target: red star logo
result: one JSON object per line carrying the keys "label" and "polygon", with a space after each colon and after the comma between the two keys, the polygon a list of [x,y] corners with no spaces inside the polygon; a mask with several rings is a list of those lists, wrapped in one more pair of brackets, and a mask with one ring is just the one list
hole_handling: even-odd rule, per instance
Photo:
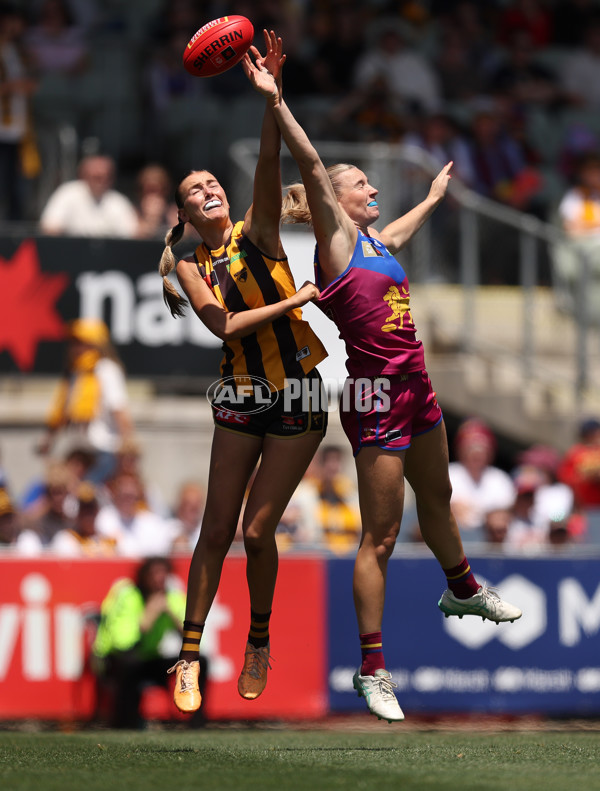
{"label": "red star logo", "polygon": [[43,340],[62,340],[65,335],[64,322],[56,310],[55,303],[70,281],[66,273],[49,274],[41,271],[37,249],[34,240],[26,240],[19,247],[11,260],[0,258],[0,351],[7,350],[21,370],[31,370],[34,364],[38,343]]}

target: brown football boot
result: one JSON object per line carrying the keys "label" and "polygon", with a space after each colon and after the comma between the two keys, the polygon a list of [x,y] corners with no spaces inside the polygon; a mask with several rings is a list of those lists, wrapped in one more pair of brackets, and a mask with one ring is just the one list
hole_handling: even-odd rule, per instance
{"label": "brown football boot", "polygon": [[263,691],[267,682],[267,671],[271,668],[270,661],[270,645],[257,648],[248,642],[246,646],[244,664],[238,682],[238,691],[241,697],[248,700],[252,700],[258,697]]}
{"label": "brown football boot", "polygon": [[202,699],[199,688],[199,684],[200,664],[198,660],[190,662],[183,660],[179,660],[174,666],[167,671],[169,673],[176,672],[176,681],[174,691],[174,701],[175,705],[181,712],[188,713],[197,711],[200,707]]}

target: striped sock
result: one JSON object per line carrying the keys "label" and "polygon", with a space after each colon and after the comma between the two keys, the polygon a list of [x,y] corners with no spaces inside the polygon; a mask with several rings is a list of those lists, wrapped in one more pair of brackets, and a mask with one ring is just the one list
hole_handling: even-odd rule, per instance
{"label": "striped sock", "polygon": [[480,586],[473,574],[469,563],[466,556],[459,565],[449,569],[443,569],[445,575],[447,579],[448,587],[457,598],[462,599],[468,598],[476,594]]}
{"label": "striped sock", "polygon": [[179,660],[184,660],[188,662],[197,661],[199,658],[200,642],[205,624],[197,624],[184,619],[183,628],[183,638],[182,647],[179,656]]}
{"label": "striped sock", "polygon": [[269,624],[271,612],[264,614],[257,613],[251,609],[251,620],[250,629],[248,635],[248,642],[256,648],[265,647],[269,642]]}
{"label": "striped sock", "polygon": [[380,631],[375,633],[359,634],[360,639],[362,659],[360,675],[366,675],[373,676],[376,670],[385,668],[385,665],[382,646],[382,633]]}

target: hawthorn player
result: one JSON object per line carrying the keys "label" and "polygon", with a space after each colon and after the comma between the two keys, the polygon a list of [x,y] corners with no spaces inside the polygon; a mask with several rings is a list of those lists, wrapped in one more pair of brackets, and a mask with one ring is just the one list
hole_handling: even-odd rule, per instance
{"label": "hawthorn player", "polygon": [[[269,626],[278,564],[275,530],[286,507],[325,433],[327,416],[322,407],[314,412],[297,397],[286,411],[286,380],[320,381],[315,366],[327,355],[322,345],[302,317],[300,308],[319,293],[314,285],[308,282],[297,293],[279,235],[281,206],[280,135],[270,107],[266,107],[254,185],[254,202],[241,222],[231,221],[227,196],[214,175],[206,170],[193,171],[180,182],[176,195],[180,222],[166,235],[166,247],[158,269],[164,280],[164,296],[174,316],[181,315],[185,301],[166,277],[176,264],[171,247],[181,239],[186,222],[191,224],[203,238],[194,255],[176,263],[177,278],[194,311],[210,331],[223,340],[222,381],[269,382],[267,408],[259,412],[254,398],[220,398],[213,401],[214,431],[206,505],[199,539],[190,566],[182,648],[178,661],[170,672],[176,672],[175,703],[182,712],[199,709],[199,648],[204,626],[218,588],[224,559],[235,536],[242,505],[250,478],[260,460],[248,494],[242,524],[250,599],[250,625],[243,668],[238,681],[239,695],[250,700],[260,696],[266,684],[270,653]],[[284,62],[280,41],[268,36],[265,63],[277,77]]]}

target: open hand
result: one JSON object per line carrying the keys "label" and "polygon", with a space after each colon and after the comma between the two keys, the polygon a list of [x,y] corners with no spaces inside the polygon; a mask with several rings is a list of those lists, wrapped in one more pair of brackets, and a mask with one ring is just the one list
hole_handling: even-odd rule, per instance
{"label": "open hand", "polygon": [[453,165],[453,161],[449,161],[440,172],[433,181],[431,186],[429,196],[439,201],[443,199],[446,193],[451,177],[450,170]]}
{"label": "open hand", "polygon": [[245,72],[255,89],[266,97],[279,95],[281,70],[286,58],[282,53],[282,39],[276,37],[272,30],[269,34],[265,29],[264,33],[266,46],[266,53],[263,58],[257,48],[252,45],[249,50],[255,58],[255,63],[247,52],[241,62]]}

